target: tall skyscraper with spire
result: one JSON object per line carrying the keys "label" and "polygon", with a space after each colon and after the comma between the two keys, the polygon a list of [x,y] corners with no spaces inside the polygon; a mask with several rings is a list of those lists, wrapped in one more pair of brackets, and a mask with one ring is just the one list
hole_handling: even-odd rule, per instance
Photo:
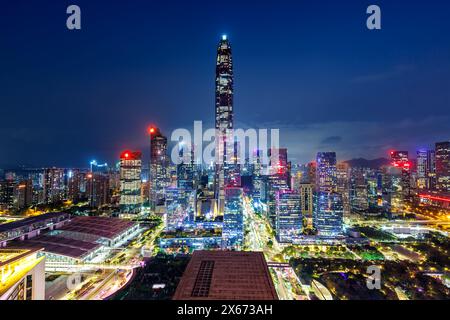
{"label": "tall skyscraper with spire", "polygon": [[228,168],[232,163],[232,159],[228,159],[234,152],[234,144],[232,131],[233,127],[233,72],[232,53],[231,46],[225,34],[219,43],[217,51],[215,87],[215,118],[216,140],[216,148],[215,152],[216,156],[215,191],[215,198],[217,201],[218,214],[222,215],[224,210],[225,190],[225,178]]}

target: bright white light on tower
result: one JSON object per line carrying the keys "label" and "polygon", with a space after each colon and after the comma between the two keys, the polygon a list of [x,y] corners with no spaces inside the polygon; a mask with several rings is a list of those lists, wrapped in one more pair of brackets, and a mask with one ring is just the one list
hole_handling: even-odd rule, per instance
{"label": "bright white light on tower", "polygon": [[222,40],[225,41],[227,40],[227,35],[223,34],[225,35],[222,35]]}

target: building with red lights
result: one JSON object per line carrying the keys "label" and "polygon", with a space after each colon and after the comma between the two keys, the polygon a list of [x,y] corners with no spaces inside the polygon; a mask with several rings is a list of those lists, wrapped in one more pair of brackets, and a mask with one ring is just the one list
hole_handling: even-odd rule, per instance
{"label": "building with red lights", "polygon": [[126,217],[134,216],[140,214],[142,209],[143,199],[141,195],[141,178],[142,162],[141,158],[142,156],[141,152],[123,151],[120,157],[120,212],[121,216]]}

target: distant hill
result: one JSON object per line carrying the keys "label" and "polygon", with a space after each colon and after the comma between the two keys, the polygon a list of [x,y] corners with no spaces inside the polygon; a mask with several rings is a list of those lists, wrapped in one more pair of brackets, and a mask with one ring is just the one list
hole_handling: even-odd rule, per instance
{"label": "distant hill", "polygon": [[348,163],[349,166],[352,167],[366,168],[377,169],[384,165],[386,165],[390,164],[390,160],[385,158],[381,158],[370,160],[368,160],[363,158],[359,158],[357,159],[353,159],[345,161],[344,162]]}

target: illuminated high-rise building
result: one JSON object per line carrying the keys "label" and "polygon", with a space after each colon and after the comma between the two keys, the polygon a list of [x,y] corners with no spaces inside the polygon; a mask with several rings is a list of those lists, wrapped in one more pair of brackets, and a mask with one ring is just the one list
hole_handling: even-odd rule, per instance
{"label": "illuminated high-rise building", "polygon": [[316,190],[320,192],[333,192],[337,191],[337,177],[336,156],[336,152],[320,152],[317,154],[316,165]]}
{"label": "illuminated high-rise building", "polygon": [[234,152],[234,141],[232,132],[233,126],[233,117],[234,113],[233,106],[233,67],[231,46],[226,36],[223,36],[218,45],[216,63],[215,94],[215,118],[216,140],[216,147],[215,152],[216,158],[215,179],[215,198],[218,204],[219,214],[223,213],[225,198],[225,176],[226,174],[225,169],[232,160],[227,157]]}
{"label": "illuminated high-rise building", "polygon": [[150,135],[151,139],[150,162],[150,204],[153,208],[156,206],[164,204],[164,190],[168,185],[169,179],[167,170],[168,166],[167,151],[167,138],[162,135],[159,128],[154,128],[154,132]]}
{"label": "illuminated high-rise building", "polygon": [[400,168],[402,171],[401,185],[403,197],[404,201],[410,199],[411,193],[411,163],[408,156],[408,151],[391,151],[391,157],[392,165],[397,168]]}
{"label": "illuminated high-rise building", "polygon": [[436,189],[436,165],[435,150],[428,150],[427,153],[427,166],[426,170],[427,178],[427,189],[432,190]]}
{"label": "illuminated high-rise building", "polygon": [[427,172],[428,163],[427,165],[428,157],[428,152],[425,150],[418,150],[417,153],[417,185],[416,185],[418,189],[423,189],[427,188],[427,179],[428,181]]}
{"label": "illuminated high-rise building", "polygon": [[110,184],[109,186],[110,179],[108,173],[96,172],[93,173],[91,172],[87,174],[86,192],[88,196],[89,206],[92,208],[99,208],[110,203],[111,198],[110,191]]}
{"label": "illuminated high-rise building", "polygon": [[14,205],[14,195],[15,181],[10,179],[5,179],[7,180],[0,181],[0,210],[5,210],[12,209]]}
{"label": "illuminated high-rise building", "polygon": [[227,187],[225,190],[225,201],[223,221],[223,230],[222,235],[223,241],[223,248],[239,249],[242,247],[244,239],[243,209],[243,192],[242,188],[231,187]]}
{"label": "illuminated high-rise building", "polygon": [[262,176],[262,164],[261,162],[262,150],[259,150],[259,149],[254,151],[253,160],[252,172],[253,194],[253,198],[258,200],[261,198]]}
{"label": "illuminated high-rise building", "polygon": [[317,234],[322,237],[332,238],[342,236],[343,232],[343,208],[342,195],[338,193],[334,192],[327,192],[319,191],[316,196],[317,196],[317,212],[315,216],[314,226],[317,230]]}
{"label": "illuminated high-rise building", "polygon": [[310,183],[300,183],[299,186],[300,202],[301,206],[301,210],[302,216],[307,218],[310,219],[312,218],[313,210],[313,196],[314,188],[312,184]]}
{"label": "illuminated high-rise building", "polygon": [[32,204],[33,196],[32,180],[30,179],[26,179],[28,180],[23,180],[18,183],[15,187],[14,192],[14,207],[19,210],[26,208]]}
{"label": "illuminated high-rise building", "polygon": [[140,214],[143,202],[141,194],[141,173],[142,167],[141,152],[123,151],[120,157],[120,214],[124,217],[131,217]]}
{"label": "illuminated high-rise building", "polygon": [[319,236],[328,237],[336,237],[342,235],[343,221],[343,204],[342,195],[336,192],[337,190],[337,181],[336,152],[318,152],[316,160],[316,191],[315,195],[316,199],[316,205],[313,217],[313,224]]}
{"label": "illuminated high-rise building", "polygon": [[443,192],[450,192],[450,141],[436,143],[435,148],[436,170],[436,189]]}
{"label": "illuminated high-rise building", "polygon": [[303,219],[300,203],[300,194],[294,191],[287,190],[285,191],[278,191],[276,194],[276,219],[275,228],[278,241],[282,243],[291,243],[302,233]]}
{"label": "illuminated high-rise building", "polygon": [[369,208],[368,193],[368,187],[365,174],[365,170],[363,168],[355,167],[356,168],[351,168],[350,175],[349,187],[350,193],[349,201],[351,210],[354,213],[359,213],[363,214],[367,212]]}
{"label": "illuminated high-rise building", "polygon": [[339,162],[336,167],[337,177],[337,192],[341,194],[343,199],[343,202],[344,214],[349,214],[350,212],[350,187],[349,182],[350,168],[347,162]]}
{"label": "illuminated high-rise building", "polygon": [[58,202],[64,200],[66,195],[65,178],[65,170],[58,168],[45,168],[43,176],[43,183],[44,201],[47,203],[53,203]]}

